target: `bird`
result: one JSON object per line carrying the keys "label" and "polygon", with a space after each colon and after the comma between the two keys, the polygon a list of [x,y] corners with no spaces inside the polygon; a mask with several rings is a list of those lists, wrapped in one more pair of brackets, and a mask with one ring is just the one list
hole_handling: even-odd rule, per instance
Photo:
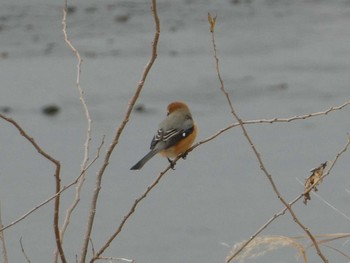
{"label": "bird", "polygon": [[193,144],[197,134],[197,127],[192,117],[192,115],[186,103],[179,101],[174,101],[167,106],[167,117],[160,123],[157,131],[152,139],[149,152],[138,162],[129,169],[134,170],[139,170],[154,156],[158,153],[167,158],[170,163],[172,168],[174,169],[174,162],[169,158],[175,158],[179,156],[185,158],[187,151]]}

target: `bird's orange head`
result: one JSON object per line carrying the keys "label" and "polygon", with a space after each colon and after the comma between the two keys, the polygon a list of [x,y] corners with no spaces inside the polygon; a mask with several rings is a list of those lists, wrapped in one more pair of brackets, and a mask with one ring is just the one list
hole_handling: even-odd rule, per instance
{"label": "bird's orange head", "polygon": [[180,110],[178,109],[189,111],[189,109],[187,105],[183,102],[177,101],[170,103],[167,108],[167,113],[168,115],[176,110]]}

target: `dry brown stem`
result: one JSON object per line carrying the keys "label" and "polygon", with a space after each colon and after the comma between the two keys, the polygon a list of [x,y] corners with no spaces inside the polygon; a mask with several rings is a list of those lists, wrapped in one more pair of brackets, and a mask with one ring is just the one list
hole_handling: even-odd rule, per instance
{"label": "dry brown stem", "polygon": [[[67,0],[65,0],[64,3],[62,23],[63,27],[62,32],[63,30],[64,38],[65,42],[75,55],[77,59],[77,65],[76,84],[79,94],[79,98],[83,107],[85,113],[85,117],[87,122],[86,132],[86,136],[84,144],[84,155],[83,160],[81,166],[81,173],[78,179],[78,184],[76,185],[76,189],[75,198],[72,203],[70,207],[67,209],[65,219],[62,226],[61,231],[61,235],[62,241],[65,232],[69,224],[71,216],[74,210],[78,204],[80,200],[80,195],[85,179],[86,175],[85,171],[89,161],[89,151],[91,139],[91,124],[92,122],[88,107],[84,98],[84,92],[81,87],[80,80],[81,71],[82,59],[79,52],[72,43],[69,38],[67,32]],[[55,262],[57,262],[57,253],[55,253]]]}
{"label": "dry brown stem", "polygon": [[[294,212],[289,205],[282,196],[279,191],[273,179],[271,174],[270,174],[265,166],[260,154],[257,149],[255,145],[247,131],[242,120],[238,115],[235,110],[229,95],[224,86],[224,82],[220,74],[219,61],[217,54],[215,39],[215,25],[216,19],[209,19],[212,17],[208,14],[209,21],[213,47],[214,55],[216,70],[220,84],[220,89],[225,96],[229,105],[231,112],[235,119],[239,122],[239,126],[240,126],[245,137],[249,143],[258,161],[260,168],[268,179],[275,193],[278,198],[283,204],[287,209],[291,215],[293,219],[305,232],[313,242],[318,254],[323,261],[323,262],[327,263],[328,261],[322,253],[318,245],[316,240],[308,228],[305,227],[300,221]],[[230,262],[234,257],[229,257],[226,262]]]}
{"label": "dry brown stem", "polygon": [[[259,124],[266,124],[283,123],[287,123],[299,120],[303,120],[315,117],[327,115],[332,112],[343,109],[344,108],[350,105],[350,100],[349,100],[338,106],[335,106],[331,107],[326,110],[318,112],[295,116],[291,117],[283,118],[277,118],[253,120],[242,120],[242,124],[246,125]],[[198,142],[191,147],[191,151],[192,150],[200,145],[210,141],[214,139],[223,133],[235,127],[240,126],[240,123],[233,123],[217,131],[217,132],[203,140],[199,142]]]}
{"label": "dry brown stem", "polygon": [[48,203],[49,202],[57,197],[57,195],[58,195],[65,191],[74,185],[76,185],[83,173],[85,173],[90,167],[99,157],[100,151],[102,146],[104,142],[104,140],[103,139],[99,148],[98,148],[96,157],[89,163],[85,169],[86,170],[81,171],[81,173],[75,180],[68,184],[62,187],[60,191],[34,207],[18,218],[9,224],[2,228],[0,230],[1,231],[5,230],[18,223],[23,220],[31,214]]}
{"label": "dry brown stem", "polygon": [[32,263],[31,262],[29,258],[24,249],[24,247],[22,241],[22,236],[20,239],[20,243],[22,254],[23,254],[25,258],[28,263]]}
{"label": "dry brown stem", "polygon": [[106,261],[108,260],[110,262],[114,261],[118,261],[119,263],[119,261],[124,262],[133,263],[136,261],[132,259],[123,258],[109,257],[102,257],[98,260],[106,260]]}
{"label": "dry brown stem", "polygon": [[[128,121],[134,106],[141,92],[149,72],[157,56],[157,50],[160,33],[160,25],[159,18],[157,13],[157,9],[156,0],[151,0],[151,7],[152,13],[155,23],[155,34],[153,39],[152,52],[151,57],[145,67],[142,75],[138,85],[134,94],[130,100],[124,117],[121,123],[116,132],[116,134],[112,143],[107,150],[103,163],[100,169],[97,174],[96,178],[95,189],[92,198],[90,208],[90,213],[88,219],[86,230],[83,241],[83,245],[81,250],[81,254],[80,263],[84,263],[86,259],[87,250],[93,224],[97,207],[97,202],[99,194],[101,187],[102,178],[106,168],[108,167],[110,157],[114,149],[117,145],[120,137]],[[118,235],[116,234],[97,252],[98,256],[94,255],[90,263],[96,260],[110,244],[113,239]]]}
{"label": "dry brown stem", "polygon": [[[307,263],[308,261],[306,254],[306,250],[314,246],[312,245],[303,244],[303,240],[309,239],[308,236],[298,236],[294,237],[269,235],[265,236],[257,237],[248,244],[241,253],[234,258],[237,260],[244,260],[250,258],[254,258],[262,256],[269,252],[279,249],[283,247],[290,247],[295,248],[298,252],[299,256],[303,258],[304,263]],[[348,259],[350,258],[348,255],[338,249],[333,247],[327,244],[335,240],[349,238],[350,234],[348,233],[334,233],[330,234],[315,235],[318,244],[331,249],[335,251]],[[239,249],[246,240],[233,246],[231,253],[232,254],[236,253],[237,249]]]}
{"label": "dry brown stem", "polygon": [[[116,231],[112,234],[105,244],[94,256],[91,260],[90,263],[92,263],[96,260],[100,259],[101,254],[104,252],[115,238],[122,230],[125,224],[128,220],[134,213],[139,203],[146,198],[146,197],[152,190],[158,184],[162,178],[172,167],[170,164],[165,170],[161,172],[154,182],[149,186],[147,188],[145,192],[138,198],[134,201],[134,203],[130,209],[127,214],[125,214],[123,219],[119,226],[118,226]],[[178,156],[175,160],[175,163],[179,158]]]}
{"label": "dry brown stem", "polygon": [[[287,206],[283,209],[275,214],[250,237],[247,241],[242,244],[242,246],[229,256],[227,260],[231,260],[233,259],[242,252],[245,247],[249,245],[250,241],[251,242],[265,229],[276,219],[282,215],[284,215],[287,210]],[[348,137],[348,140],[345,146],[337,153],[335,158],[331,163],[331,164],[326,173],[324,173],[322,177],[318,179],[322,181],[324,177],[328,176],[338,160],[339,160],[340,156],[346,152],[350,144],[350,137]],[[290,202],[288,203],[289,207],[291,207],[299,200],[303,197],[305,193],[311,190],[314,185],[311,185],[309,189],[305,189],[303,193],[302,193]],[[318,180],[313,183],[316,184],[318,183]]]}
{"label": "dry brown stem", "polygon": [[106,260],[106,261],[108,260],[109,262],[118,261],[132,263],[136,262],[134,261],[136,260],[126,258],[122,258],[108,257],[102,257],[98,260]]}
{"label": "dry brown stem", "polygon": [[55,194],[54,215],[54,229],[56,244],[62,263],[66,263],[66,261],[62,245],[60,232],[58,224],[59,222],[60,198],[61,189],[60,174],[60,169],[61,167],[60,162],[47,153],[37,144],[33,138],[29,136],[17,122],[12,119],[0,114],[0,118],[1,118],[15,126],[21,135],[27,139],[38,152],[40,154],[55,165],[55,172],[54,176],[55,176],[56,187],[55,191],[56,195]]}
{"label": "dry brown stem", "polygon": [[[235,258],[237,260],[242,260],[249,258],[254,258],[262,256],[269,252],[285,247],[289,247],[293,248],[297,250],[299,255],[303,258],[304,263],[308,262],[306,255],[306,249],[303,244],[300,243],[298,239],[292,237],[282,236],[264,236],[255,238],[248,246],[247,245],[240,255]],[[236,249],[240,247],[241,243],[235,245],[230,253],[234,253]]]}
{"label": "dry brown stem", "polygon": [[[3,261],[4,263],[8,263],[8,258],[6,246],[4,234],[3,230],[1,230],[0,233],[0,241],[2,244],[2,255]],[[3,228],[2,220],[1,209],[1,202],[0,204],[0,228]]]}

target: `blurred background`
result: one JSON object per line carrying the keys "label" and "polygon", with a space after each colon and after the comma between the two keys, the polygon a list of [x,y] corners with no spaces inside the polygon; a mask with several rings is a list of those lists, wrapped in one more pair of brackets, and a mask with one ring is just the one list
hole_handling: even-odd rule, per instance
{"label": "blurred background", "polygon": [[[204,139],[235,121],[224,96],[219,89],[207,16],[208,12],[217,17],[215,36],[222,77],[239,116],[245,120],[291,117],[325,110],[348,101],[350,96],[350,1],[292,0],[211,1],[206,0],[157,1],[161,27],[158,57],[149,75],[137,104],[139,111],[133,112],[104,176],[92,238],[96,251],[116,228],[135,200],[169,163],[164,159],[155,156],[139,173],[128,169],[147,152],[158,123],[164,118],[167,104],[175,99],[188,102],[199,128],[198,141]],[[223,262],[234,244],[248,238],[270,218],[283,208],[271,188],[241,130],[237,127],[226,132],[214,140],[195,149],[170,172],[140,205],[119,236],[106,252],[105,256],[123,257],[146,263],[161,262]],[[64,41],[62,30],[63,1],[24,0],[2,0],[0,11],[0,75],[1,83],[0,112],[15,119],[36,141],[39,145],[62,164],[62,185],[66,185],[79,175],[87,124],[76,86],[76,58]],[[151,53],[154,27],[149,1],[68,0],[68,35],[82,56],[81,83],[93,122],[90,158],[94,157],[103,135],[107,137],[99,159],[89,170],[79,205],[73,217],[64,239],[67,258],[72,262],[80,250],[96,173],[101,165],[104,154],[125,114],[128,102],[134,92]],[[258,124],[246,126],[266,166],[286,200],[291,200],[303,191],[303,183],[311,169],[328,160],[333,160],[346,143],[350,125],[348,107],[327,115],[288,123]],[[12,125],[0,120],[1,138],[0,183],[1,217],[5,226],[54,193],[54,167],[40,156]],[[31,261],[40,263],[51,261],[55,245],[53,229],[53,202],[4,232],[10,262],[24,262],[19,242],[20,238]],[[301,201],[293,207],[300,220],[314,234],[349,232],[349,220],[316,197],[305,206]],[[346,152],[338,162],[332,173],[319,188],[319,195],[344,213],[349,215],[349,156]],[[264,230],[263,235],[299,236],[304,234],[287,213]],[[293,248],[287,247],[246,262],[302,262]],[[330,262],[348,262],[340,254],[326,247],[320,247]],[[61,211],[65,211],[74,198],[74,187],[63,194]],[[343,251],[349,251],[349,242],[342,240],[331,244]],[[308,249],[309,262],[321,262],[315,251]]]}

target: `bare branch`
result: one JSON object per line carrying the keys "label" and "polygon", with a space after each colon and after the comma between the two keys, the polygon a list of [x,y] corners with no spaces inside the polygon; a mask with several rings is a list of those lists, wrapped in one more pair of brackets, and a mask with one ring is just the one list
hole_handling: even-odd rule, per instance
{"label": "bare branch", "polygon": [[[337,213],[339,214],[349,221],[350,221],[350,216],[349,216],[333,205],[329,202],[327,201],[318,194],[314,192],[313,193],[314,195],[324,203],[332,209]],[[302,184],[302,182],[298,179],[297,179],[300,184]]]}
{"label": "bare branch", "polygon": [[83,161],[81,167],[81,171],[83,171],[86,167],[88,163],[89,159],[89,152],[91,137],[91,126],[92,122],[89,110],[86,102],[84,98],[84,92],[82,88],[80,83],[81,67],[83,61],[79,52],[74,46],[70,40],[67,33],[67,0],[65,0],[63,11],[63,17],[62,22],[63,28],[62,30],[64,35],[64,39],[69,48],[72,50],[75,55],[77,59],[77,67],[76,86],[78,90],[79,94],[79,98],[82,104],[84,110],[87,123],[86,134],[86,138],[84,144],[84,156]]}
{"label": "bare branch", "polygon": [[31,214],[37,210],[42,207],[46,204],[54,199],[60,194],[68,189],[77,183],[82,174],[86,172],[94,162],[98,159],[100,151],[100,149],[104,143],[103,140],[99,148],[96,156],[87,166],[76,179],[67,185],[62,187],[60,191],[34,207],[28,211],[20,217],[4,227],[0,229],[0,231],[3,231],[18,223],[23,220]]}
{"label": "bare branch", "polygon": [[56,168],[55,171],[56,190],[54,210],[54,231],[55,235],[56,243],[62,262],[62,263],[66,263],[66,261],[63,249],[61,243],[61,238],[59,229],[58,225],[59,219],[60,197],[61,188],[60,181],[60,168],[61,166],[59,161],[55,159],[44,151],[35,141],[35,140],[26,133],[17,122],[12,119],[0,114],[0,118],[1,118],[14,125],[23,137],[25,137],[41,155],[54,164]]}
{"label": "bare branch", "polygon": [[112,261],[120,261],[124,262],[133,263],[136,261],[132,259],[123,258],[109,257],[102,257],[98,259],[101,260],[107,260],[111,262]]}
{"label": "bare branch", "polygon": [[340,110],[350,105],[350,100],[349,100],[338,106],[334,106],[324,111],[323,111],[312,113],[297,116],[286,118],[277,118],[267,119],[253,120],[244,122],[244,124],[266,123],[286,122],[291,122],[297,120],[304,120],[313,117],[321,116],[326,115],[331,112]]}
{"label": "bare branch", "polygon": [[350,255],[345,254],[345,253],[338,249],[328,245],[322,245],[337,252],[343,256],[348,260],[350,260]]}
{"label": "bare branch", "polygon": [[[111,243],[117,236],[122,230],[125,224],[128,220],[134,213],[139,203],[146,198],[146,197],[159,182],[166,173],[168,171],[171,169],[172,165],[169,165],[165,170],[161,172],[154,182],[149,186],[148,186],[146,191],[138,198],[134,201],[134,203],[127,214],[124,217],[122,221],[115,232],[112,234],[105,244],[94,256],[91,260],[90,263],[92,263],[96,260],[100,259],[101,254],[108,248]],[[178,157],[174,160],[176,161],[181,157]]]}
{"label": "bare branch", "polygon": [[[335,111],[340,110],[350,105],[350,100],[349,100],[338,106],[334,106],[326,110],[318,112],[301,115],[291,117],[287,118],[273,118],[269,119],[247,120],[242,120],[242,124],[246,125],[259,124],[266,124],[283,123],[287,123],[299,120],[303,120],[315,117],[327,115],[327,114]],[[200,145],[208,142],[214,139],[223,133],[233,128],[240,126],[240,123],[233,123],[219,130],[214,134],[199,142],[198,142],[191,147],[191,151],[192,150]]]}
{"label": "bare branch", "polygon": [[134,106],[142,90],[143,86],[155,60],[157,56],[157,50],[160,33],[160,24],[157,12],[156,0],[152,0],[151,4],[151,8],[153,16],[155,23],[155,34],[153,39],[152,52],[151,57],[149,61],[145,67],[141,78],[134,94],[130,100],[123,120],[118,128],[114,139],[112,143],[107,150],[103,163],[100,169],[97,174],[96,181],[96,186],[92,198],[90,208],[90,213],[88,219],[86,230],[83,241],[83,245],[81,250],[81,254],[80,263],[84,263],[86,259],[87,249],[95,216],[97,204],[97,201],[101,187],[102,177],[109,163],[109,160],[112,153],[119,141],[119,139],[128,121]]}
{"label": "bare branch", "polygon": [[22,243],[22,238],[21,236],[20,241],[21,250],[25,258],[28,263],[32,263],[31,262],[24,249],[24,247]]}
{"label": "bare branch", "polygon": [[[77,59],[77,67],[76,86],[78,90],[79,94],[79,98],[82,104],[84,110],[87,123],[86,134],[86,138],[84,144],[84,155],[83,160],[81,166],[81,173],[78,180],[78,184],[76,187],[76,192],[74,201],[68,209],[61,229],[61,235],[62,239],[70,221],[70,218],[73,212],[80,200],[80,195],[85,179],[86,174],[85,172],[88,164],[89,158],[89,150],[91,139],[91,124],[92,122],[88,107],[84,98],[84,92],[81,87],[80,82],[82,59],[78,50],[74,46],[70,40],[67,33],[67,0],[64,1],[63,16],[62,20],[64,39],[69,48],[73,51]],[[54,261],[57,262],[57,260]]]}
{"label": "bare branch", "polygon": [[[226,262],[230,262],[232,260],[248,245],[252,241],[277,218],[282,215],[284,215],[287,210],[287,207],[286,207],[279,212],[273,215],[273,217],[271,218],[254,233],[244,244],[227,258]],[[350,144],[350,139],[348,136],[348,140],[347,143],[340,152],[337,153],[335,159],[331,162],[331,166],[329,167],[327,172],[323,174],[323,175],[319,180],[321,180],[325,177],[328,176],[340,157],[340,156],[346,152]],[[305,189],[303,193],[302,193],[293,200],[287,204],[291,207],[299,200],[303,197],[305,193],[312,189],[313,185],[308,189]],[[314,184],[318,184],[318,180],[314,183]]]}
{"label": "bare branch", "polygon": [[[216,19],[211,19],[210,13],[208,16],[210,25],[214,55],[216,70],[220,84],[220,89],[224,94],[231,110],[231,112],[235,119],[238,121],[243,133],[245,137],[249,143],[259,163],[260,168],[264,173],[268,179],[274,191],[278,198],[284,205],[292,216],[294,221],[303,229],[310,238],[314,244],[318,254],[325,263],[329,262],[322,253],[319,248],[316,240],[309,230],[299,220],[294,212],[289,205],[284,199],[280,193],[271,175],[267,170],[261,157],[261,156],[243,124],[243,122],[237,114],[233,106],[232,102],[228,93],[225,89],[223,80],[220,73],[219,63],[219,59],[218,59],[214,34],[215,30],[215,25]],[[226,262],[230,262],[233,258],[229,258]]]}
{"label": "bare branch", "polygon": [[[4,233],[2,229],[0,232],[0,241],[2,244],[2,251],[3,261],[4,263],[8,263],[8,258],[6,246],[4,235]],[[3,226],[2,222],[1,207],[1,202],[0,205],[0,228],[4,227]]]}

